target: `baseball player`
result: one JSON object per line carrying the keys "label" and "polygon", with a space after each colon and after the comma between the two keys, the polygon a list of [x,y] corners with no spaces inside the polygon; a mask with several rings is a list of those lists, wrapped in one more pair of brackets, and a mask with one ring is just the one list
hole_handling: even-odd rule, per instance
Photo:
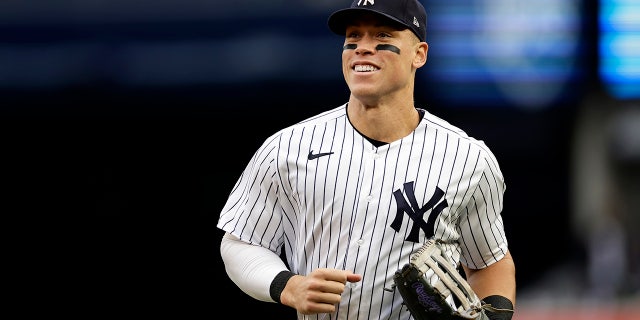
{"label": "baseball player", "polygon": [[[505,184],[496,158],[484,143],[469,136],[464,131],[413,104],[415,73],[427,60],[425,8],[416,0],[355,0],[349,7],[332,13],[327,21],[330,30],[343,37],[342,70],[351,94],[346,103],[283,129],[268,137],[250,160],[234,186],[221,212],[217,227],[225,231],[220,250],[228,276],[245,293],[258,300],[284,304],[297,310],[298,319],[410,319],[411,315],[393,286],[393,275],[427,239],[436,238],[442,241],[451,260],[463,267],[467,280],[480,299],[497,307],[512,308],[515,301],[515,267],[510,254],[501,214]],[[287,263],[280,258],[282,249]]]}

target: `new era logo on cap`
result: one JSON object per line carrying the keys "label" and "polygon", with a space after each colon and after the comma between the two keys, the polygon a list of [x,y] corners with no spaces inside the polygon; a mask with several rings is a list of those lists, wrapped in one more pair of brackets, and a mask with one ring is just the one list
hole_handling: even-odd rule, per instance
{"label": "new era logo on cap", "polygon": [[363,11],[376,13],[401,24],[414,32],[421,41],[426,41],[426,11],[422,4],[417,0],[354,0],[349,8],[338,10],[331,14],[328,20],[328,26],[336,34],[344,35],[347,23],[353,20],[354,15]]}

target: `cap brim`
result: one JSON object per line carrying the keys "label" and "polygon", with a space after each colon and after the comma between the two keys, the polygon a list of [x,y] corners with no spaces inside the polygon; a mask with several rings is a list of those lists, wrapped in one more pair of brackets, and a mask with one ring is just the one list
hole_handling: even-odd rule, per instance
{"label": "cap brim", "polygon": [[388,19],[396,23],[400,26],[410,29],[410,27],[406,25],[401,21],[389,15],[371,9],[361,8],[347,8],[341,10],[335,11],[329,18],[327,23],[331,31],[339,35],[345,35],[346,29],[348,22],[353,21],[352,17],[359,14],[367,13],[373,13],[377,15]]}

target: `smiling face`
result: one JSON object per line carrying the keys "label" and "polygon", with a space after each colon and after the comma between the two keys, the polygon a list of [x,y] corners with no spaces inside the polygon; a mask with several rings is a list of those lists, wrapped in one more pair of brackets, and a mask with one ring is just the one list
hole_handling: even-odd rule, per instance
{"label": "smiling face", "polygon": [[386,19],[375,14],[363,14],[347,25],[342,57],[342,65],[344,78],[353,96],[367,104],[374,104],[387,96],[408,95],[412,98],[415,70],[425,64],[428,47],[426,43],[420,42],[413,32]]}

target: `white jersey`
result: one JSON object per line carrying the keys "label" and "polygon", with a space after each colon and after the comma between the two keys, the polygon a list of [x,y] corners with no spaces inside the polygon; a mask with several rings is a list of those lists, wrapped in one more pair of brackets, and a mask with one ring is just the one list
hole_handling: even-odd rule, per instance
{"label": "white jersey", "polygon": [[[359,134],[347,119],[346,104],[281,130],[269,137],[253,156],[234,187],[222,211],[217,227],[245,241],[266,247],[279,254],[283,246],[292,273],[305,275],[318,268],[332,268],[350,270],[363,276],[362,282],[349,284],[334,314],[298,315],[298,319],[409,319],[410,315],[397,291],[391,290],[395,271],[408,262],[411,253],[432,237],[444,240],[453,264],[461,263],[475,269],[483,268],[501,259],[508,250],[501,214],[505,185],[502,174],[494,156],[483,142],[470,137],[460,129],[427,112],[413,132],[400,140],[378,147]],[[349,305],[354,300],[360,300],[359,304]]]}

